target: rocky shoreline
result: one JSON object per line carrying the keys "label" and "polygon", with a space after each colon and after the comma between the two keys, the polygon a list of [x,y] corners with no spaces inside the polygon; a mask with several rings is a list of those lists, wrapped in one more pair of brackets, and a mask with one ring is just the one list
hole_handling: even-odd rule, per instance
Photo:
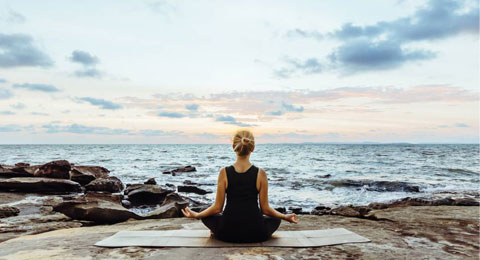
{"label": "rocky shoreline", "polygon": [[[0,248],[6,241],[20,239],[24,236],[59,230],[74,228],[84,228],[124,222],[129,223],[141,222],[152,223],[161,219],[167,219],[173,223],[182,216],[180,209],[188,206],[196,210],[200,210],[208,206],[188,198],[185,194],[192,192],[203,195],[212,191],[203,189],[190,180],[177,187],[168,183],[160,185],[153,178],[141,183],[133,183],[125,184],[115,176],[110,176],[110,170],[100,166],[76,165],[65,160],[47,162],[42,165],[30,165],[24,162],[13,165],[0,165]],[[466,197],[455,197],[455,194],[444,194],[444,196],[424,198],[406,198],[388,203],[372,203],[366,206],[343,206],[331,208],[321,204],[311,211],[305,211],[300,207],[278,208],[279,211],[299,214],[306,219],[344,219],[349,223],[354,223],[356,219],[370,223],[376,222],[381,223],[395,221],[390,215],[386,217],[385,212],[401,211],[413,211],[417,208],[422,210],[429,209],[433,212],[440,208],[449,211],[468,209],[469,216],[476,219],[477,242],[469,248],[478,254],[478,196]],[[162,172],[173,175],[195,171],[195,167],[187,166]],[[362,185],[357,182],[349,185]],[[437,217],[432,213],[431,218]],[[472,217],[472,212],[477,214]]]}

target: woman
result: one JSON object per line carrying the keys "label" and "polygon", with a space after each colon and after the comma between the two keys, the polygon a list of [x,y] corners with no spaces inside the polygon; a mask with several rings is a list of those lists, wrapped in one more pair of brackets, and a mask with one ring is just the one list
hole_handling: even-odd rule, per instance
{"label": "woman", "polygon": [[[221,169],[218,178],[216,198],[215,203],[210,207],[199,213],[193,211],[188,208],[182,209],[183,214],[188,218],[193,218],[202,219],[202,221],[211,231],[216,238],[228,242],[238,242],[242,243],[255,242],[260,242],[269,239],[272,234],[279,226],[282,219],[294,223],[299,223],[296,214],[283,214],[272,208],[268,202],[268,182],[266,172],[251,164],[249,160],[250,154],[254,151],[255,145],[253,134],[247,130],[238,130],[234,137],[232,146],[237,155],[237,160],[233,165]],[[225,199],[225,193],[227,197],[227,202],[223,215],[219,215],[222,211]],[[268,216],[263,216],[262,213]]]}

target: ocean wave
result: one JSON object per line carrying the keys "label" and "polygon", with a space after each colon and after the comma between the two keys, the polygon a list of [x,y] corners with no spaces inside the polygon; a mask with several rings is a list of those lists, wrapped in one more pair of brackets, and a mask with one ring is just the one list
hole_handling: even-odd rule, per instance
{"label": "ocean wave", "polygon": [[440,168],[449,172],[464,174],[470,175],[474,174],[477,175],[480,173],[473,171],[464,169],[456,168]]}

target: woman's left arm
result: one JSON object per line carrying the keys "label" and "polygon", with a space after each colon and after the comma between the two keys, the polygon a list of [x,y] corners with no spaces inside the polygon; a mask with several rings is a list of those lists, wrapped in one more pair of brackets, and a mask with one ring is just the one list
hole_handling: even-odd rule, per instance
{"label": "woman's left arm", "polygon": [[222,212],[225,199],[227,180],[225,168],[221,168],[218,178],[217,185],[217,191],[216,196],[215,203],[208,208],[199,213],[195,212],[191,210],[187,207],[184,209],[182,209],[182,213],[188,218],[202,218],[217,214]]}

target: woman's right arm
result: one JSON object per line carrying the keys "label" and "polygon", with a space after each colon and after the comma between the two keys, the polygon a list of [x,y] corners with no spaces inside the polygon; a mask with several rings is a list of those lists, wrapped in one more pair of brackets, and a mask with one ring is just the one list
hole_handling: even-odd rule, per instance
{"label": "woman's right arm", "polygon": [[298,223],[298,219],[296,215],[294,214],[283,214],[279,212],[270,206],[268,200],[268,179],[266,173],[263,169],[259,169],[257,185],[259,192],[259,197],[260,207],[263,214],[273,217],[283,219],[292,223]]}

